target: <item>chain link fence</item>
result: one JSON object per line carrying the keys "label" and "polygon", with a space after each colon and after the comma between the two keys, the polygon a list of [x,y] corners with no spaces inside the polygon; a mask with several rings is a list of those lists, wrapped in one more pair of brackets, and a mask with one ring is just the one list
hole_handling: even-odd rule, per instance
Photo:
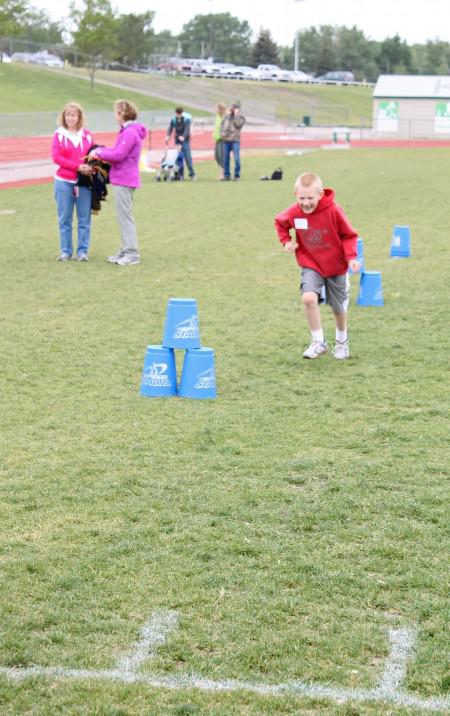
{"label": "chain link fence", "polygon": [[[29,113],[0,114],[0,137],[17,136],[44,136],[53,134],[57,126],[58,113],[52,112],[31,112]],[[99,132],[118,131],[118,126],[110,110],[96,111],[87,111],[87,126],[94,133]],[[168,111],[140,111],[139,120],[149,129],[168,126],[172,113]]]}

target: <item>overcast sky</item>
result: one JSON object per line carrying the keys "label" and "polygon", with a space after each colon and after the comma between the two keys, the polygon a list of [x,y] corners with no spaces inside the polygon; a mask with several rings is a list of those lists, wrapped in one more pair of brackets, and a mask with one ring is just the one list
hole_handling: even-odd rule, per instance
{"label": "overcast sky", "polygon": [[[253,0],[246,2],[242,0],[111,0],[112,6],[122,13],[140,13],[150,10],[155,11],[154,29],[158,32],[166,28],[174,34],[179,33],[183,25],[198,14],[228,12],[242,20],[247,20],[256,36],[261,28],[269,29],[273,38],[278,44],[287,45],[292,44],[295,31],[325,24],[349,26],[355,26],[372,39],[379,40],[398,34],[410,44],[438,38],[450,42],[450,0],[430,0],[426,2],[410,0]],[[68,13],[60,0],[31,0],[30,4],[47,10],[53,19],[59,19]]]}

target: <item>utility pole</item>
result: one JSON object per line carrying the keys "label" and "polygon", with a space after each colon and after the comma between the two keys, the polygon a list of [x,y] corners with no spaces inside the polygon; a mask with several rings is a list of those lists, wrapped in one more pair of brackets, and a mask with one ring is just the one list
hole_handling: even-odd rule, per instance
{"label": "utility pole", "polygon": [[[299,31],[297,28],[295,32],[294,53],[294,70],[298,72],[299,66]],[[304,1],[302,0],[294,0],[295,3]]]}

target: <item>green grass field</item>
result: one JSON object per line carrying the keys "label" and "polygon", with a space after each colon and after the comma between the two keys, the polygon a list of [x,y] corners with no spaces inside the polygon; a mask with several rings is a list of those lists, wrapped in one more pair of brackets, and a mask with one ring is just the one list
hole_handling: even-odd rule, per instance
{"label": "green grass field", "polygon": [[[0,191],[2,335],[0,561],[1,565],[0,710],[2,716],[86,715],[117,716],[265,715],[404,716],[429,712],[424,706],[383,702],[379,695],[359,701],[356,694],[376,688],[389,654],[388,629],[413,629],[418,635],[401,688],[418,700],[440,699],[435,711],[443,714],[448,691],[448,354],[449,267],[447,170],[450,152],[446,149],[318,151],[305,156],[244,157],[241,184],[220,184],[213,163],[198,164],[197,183],[158,184],[148,175],[135,199],[142,263],[125,269],[105,263],[105,257],[119,246],[113,208],[109,202],[94,219],[90,263],[57,263],[58,243],[52,185]],[[352,359],[341,363],[328,355],[315,362],[300,358],[309,338],[300,304],[295,260],[280,251],[272,218],[292,201],[292,181],[305,169],[321,173],[364,240],[366,268],[383,272],[384,308],[356,307],[358,277],[354,277],[350,322]],[[218,396],[215,401],[142,398],[139,391],[146,345],[160,342],[168,297],[195,297],[198,302],[202,343],[215,349]],[[34,672],[22,681],[12,678],[31,666],[110,671],[133,647],[145,622],[160,612],[178,612],[178,624],[139,672],[160,679],[160,685]],[[192,688],[192,675],[225,685],[229,680],[269,686],[297,682],[331,686],[332,695],[262,694],[246,688],[218,692]],[[388,257],[394,224],[411,226],[412,257],[396,260]],[[282,183],[258,181],[281,163],[285,171]],[[325,310],[324,323],[329,342],[333,337],[333,320]],[[339,697],[340,688],[355,694],[354,700]]]}

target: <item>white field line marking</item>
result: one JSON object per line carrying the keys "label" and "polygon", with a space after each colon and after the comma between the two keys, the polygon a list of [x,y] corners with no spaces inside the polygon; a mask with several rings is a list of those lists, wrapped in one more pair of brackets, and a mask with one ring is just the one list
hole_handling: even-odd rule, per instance
{"label": "white field line marking", "polygon": [[129,656],[119,660],[118,668],[111,670],[68,669],[61,667],[41,667],[37,666],[22,668],[0,667],[0,674],[13,681],[19,682],[32,677],[42,677],[81,680],[92,679],[144,684],[151,687],[175,690],[184,689],[197,689],[210,692],[224,692],[245,691],[263,695],[277,696],[294,695],[310,698],[324,698],[336,703],[357,702],[381,702],[442,713],[450,711],[450,698],[433,697],[423,698],[398,690],[406,671],[406,663],[411,654],[415,641],[415,632],[411,630],[393,630],[389,633],[391,649],[379,686],[374,689],[343,689],[325,685],[294,681],[274,685],[234,680],[212,680],[194,675],[176,676],[160,676],[139,673],[134,670],[147,659],[155,655],[156,645],[164,643],[164,637],[177,624],[177,615],[173,612],[158,612],[142,631],[143,638],[135,647],[135,652]]}
{"label": "white field line marking", "polygon": [[416,640],[417,634],[413,629],[399,629],[397,630],[390,630],[389,635],[391,648],[389,658],[385,666],[378,689],[380,695],[388,695],[391,693],[398,692],[406,675],[407,662],[413,652]]}
{"label": "white field line marking", "polygon": [[119,659],[117,665],[117,670],[121,673],[135,673],[140,666],[147,660],[155,656],[157,648],[165,643],[167,635],[176,628],[178,621],[178,613],[171,611],[157,611],[144,626],[141,630],[142,639],[134,645],[133,650],[127,655]]}

